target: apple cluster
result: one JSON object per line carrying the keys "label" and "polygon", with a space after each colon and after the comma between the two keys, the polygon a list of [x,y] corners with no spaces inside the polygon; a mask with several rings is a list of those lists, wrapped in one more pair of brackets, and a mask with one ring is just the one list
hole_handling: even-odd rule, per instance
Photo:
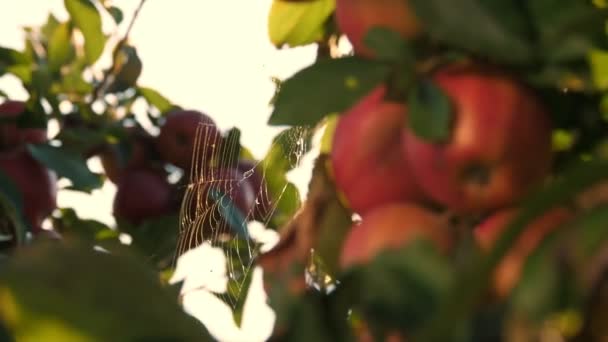
{"label": "apple cluster", "polygon": [[[255,161],[241,158],[234,160],[226,155],[235,143],[222,133],[212,118],[206,114],[196,110],[179,110],[168,112],[160,126],[160,133],[155,137],[140,127],[128,127],[127,132],[130,149],[127,160],[122,160],[117,146],[106,147],[99,155],[107,177],[118,186],[113,205],[114,217],[136,226],[147,220],[178,212],[183,205],[185,209],[184,214],[196,221],[197,216],[206,217],[203,223],[208,229],[202,234],[209,233],[213,225],[220,226],[221,213],[208,213],[211,209],[217,207],[217,199],[210,196],[212,188],[221,196],[230,200],[244,217],[258,219],[266,215],[270,207],[270,202],[262,172]],[[182,179],[177,182],[169,182],[168,164],[183,171]]]}
{"label": "apple cluster", "polygon": [[[28,111],[25,103],[21,101],[9,100],[0,104],[0,118],[3,122],[0,126],[0,171],[12,181],[17,190],[21,195],[21,202],[26,222],[31,228],[31,232],[35,235],[44,234],[57,237],[55,232],[42,229],[42,224],[45,218],[49,216],[56,207],[57,185],[57,176],[55,172],[49,169],[33,157],[27,147],[28,144],[41,144],[47,142],[47,130],[42,128],[26,128],[18,125],[18,119]],[[14,226],[0,228],[0,232],[4,235],[15,236]],[[9,242],[13,244],[17,240],[13,239]]]}
{"label": "apple cluster", "polygon": [[[416,237],[428,238],[442,251],[447,252],[453,246],[450,227],[454,224],[445,217],[463,218],[473,223],[474,234],[481,250],[488,250],[516,213],[523,197],[548,180],[553,163],[551,115],[533,88],[499,67],[472,62],[442,65],[425,75],[446,95],[451,111],[449,133],[445,139],[433,140],[418,134],[410,123],[407,100],[396,100],[390,96],[390,84],[380,85],[342,114],[335,129],[331,154],[331,167],[335,184],[346,205],[362,218],[351,230],[343,246],[340,265],[344,268],[367,262],[384,249],[402,247]],[[374,54],[363,42],[364,34],[374,27],[383,27],[397,32],[405,39],[414,39],[423,29],[405,1],[337,0],[336,19],[339,28],[352,43],[355,54],[364,58],[374,58]],[[568,209],[560,208],[546,214],[530,224],[496,270],[494,291],[503,297],[515,286],[525,259],[549,231],[572,217]]]}

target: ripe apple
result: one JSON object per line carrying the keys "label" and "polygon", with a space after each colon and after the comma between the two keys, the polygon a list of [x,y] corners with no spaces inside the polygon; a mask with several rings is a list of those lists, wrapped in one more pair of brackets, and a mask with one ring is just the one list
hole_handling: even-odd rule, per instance
{"label": "ripe apple", "polygon": [[219,199],[224,200],[229,199],[239,211],[244,218],[251,216],[255,203],[255,191],[253,185],[246,179],[241,171],[236,168],[224,168],[220,169],[214,168],[205,174],[194,186],[193,190],[196,194],[195,200],[193,204],[198,214],[203,213],[214,207],[217,207]]}
{"label": "ripe apple", "polygon": [[[497,267],[494,276],[494,291],[501,298],[506,297],[515,286],[519,280],[522,269],[527,258],[548,234],[561,225],[568,222],[573,216],[573,212],[565,208],[559,207],[548,212],[531,222],[522,233]],[[474,229],[475,238],[482,250],[489,251],[517,214],[517,209],[513,208],[509,208],[500,210],[489,217]]]}
{"label": "ripe apple", "polygon": [[238,169],[252,186],[255,196],[255,206],[252,212],[252,218],[264,222],[267,220],[272,213],[273,206],[273,202],[269,193],[263,170],[261,170],[259,164],[253,161],[243,159],[238,162]]}
{"label": "ripe apple", "polygon": [[99,156],[106,175],[111,182],[118,183],[121,175],[128,169],[143,168],[154,156],[156,149],[155,139],[143,129],[131,127],[127,129],[129,139],[130,149],[131,149],[127,160],[122,160],[119,148],[118,146],[105,146]]}
{"label": "ripe apple", "polygon": [[404,152],[420,185],[433,200],[458,212],[482,212],[511,205],[537,185],[548,175],[552,161],[551,141],[552,127],[551,119],[540,101],[530,89],[513,79],[497,72],[471,68],[450,68],[434,74],[434,80],[449,98],[453,108],[451,134],[445,142],[434,142],[423,140],[408,129],[404,135]]}
{"label": "ripe apple", "polygon": [[364,39],[368,31],[375,27],[381,27],[393,30],[400,34],[403,38],[408,39],[414,38],[420,34],[422,30],[419,22],[409,5],[408,0],[337,0],[335,16],[338,27],[347,37],[351,43],[356,54],[367,57],[372,57],[373,53],[364,43]]}
{"label": "ripe apple", "polygon": [[429,238],[442,251],[446,251],[450,244],[449,234],[443,220],[425,208],[411,203],[392,203],[377,208],[369,212],[360,223],[353,226],[344,243],[342,249],[340,264],[343,269],[359,264],[364,264],[370,262],[381,252],[385,250],[402,248],[412,241],[417,238]]}
{"label": "ripe apple", "polygon": [[233,215],[232,212],[227,212],[229,199],[234,206],[232,210],[238,210],[240,216],[233,216],[237,221],[232,222],[237,225],[245,225],[251,217],[255,204],[255,192],[252,185],[237,168],[213,168],[204,173],[200,180],[189,185],[184,194],[181,211],[183,222],[190,227],[190,231],[186,233],[188,241],[180,243],[183,248],[188,249],[196,247],[206,240],[216,241],[231,237],[237,234],[235,230],[243,227],[231,227],[231,220],[225,215]]}
{"label": "ripe apple", "polygon": [[23,203],[23,209],[25,217],[35,233],[40,230],[41,225],[45,218],[56,208],[57,186],[57,175],[33,158],[25,147],[18,147],[0,152],[0,170],[13,181],[17,189],[21,192]]}
{"label": "ripe apple", "polygon": [[385,100],[386,88],[382,86],[377,88],[339,118],[334,134],[331,155],[332,172],[336,186],[343,194],[351,208],[360,215],[364,215],[368,211],[378,206],[397,201],[417,201],[423,199],[423,195],[410,171],[410,166],[401,151],[403,128],[406,117],[406,110],[404,105]]}
{"label": "ripe apple", "polygon": [[[47,141],[47,133],[45,129],[39,128],[18,128],[16,121],[4,122],[0,123],[0,145],[6,147],[11,147],[25,143],[43,143]],[[26,110],[26,103],[22,101],[7,100],[0,105],[0,118],[14,120]]]}
{"label": "ripe apple", "polygon": [[[163,159],[189,172],[194,157],[196,165],[209,164],[211,158],[218,145],[221,141],[221,135],[217,127],[212,118],[205,114],[194,110],[179,110],[168,114],[164,123],[161,127],[157,142],[158,151]],[[196,136],[200,129],[199,137]],[[193,153],[197,150],[196,157]]]}
{"label": "ripe apple", "polygon": [[121,177],[117,185],[117,191],[115,195],[113,206],[114,215],[118,218],[123,219],[132,224],[137,225],[148,219],[165,215],[170,213],[172,208],[172,188],[164,173],[158,170],[144,168],[142,169],[128,169]]}

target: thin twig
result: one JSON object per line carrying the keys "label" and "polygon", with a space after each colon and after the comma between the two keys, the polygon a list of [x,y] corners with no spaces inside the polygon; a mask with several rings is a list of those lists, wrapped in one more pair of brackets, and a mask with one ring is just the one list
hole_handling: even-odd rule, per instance
{"label": "thin twig", "polygon": [[[112,66],[108,70],[104,77],[94,90],[93,92],[93,96],[90,102],[91,104],[101,97],[105,92],[107,88],[112,82],[116,76],[122,69],[122,65],[117,65],[117,58],[114,58]],[[135,10],[131,20],[123,37],[117,44],[114,51],[119,51],[126,43],[144,4],[148,0],[141,0],[139,4]]]}
{"label": "thin twig", "polygon": [[135,22],[138,17],[141,10],[146,0],[141,0],[138,6],[134,12],[133,16],[130,22],[124,37],[122,41],[125,41],[128,37],[133,27]]}

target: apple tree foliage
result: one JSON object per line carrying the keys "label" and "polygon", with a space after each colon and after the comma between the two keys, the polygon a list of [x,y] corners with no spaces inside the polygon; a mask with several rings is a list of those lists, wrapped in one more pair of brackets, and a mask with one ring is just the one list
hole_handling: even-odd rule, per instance
{"label": "apple tree foliage", "polygon": [[[608,111],[608,38],[606,34],[607,5],[604,1],[500,0],[407,1],[426,29],[421,38],[407,42],[390,30],[375,27],[367,32],[364,43],[375,52],[375,59],[335,53],[339,31],[334,19],[335,0],[274,0],[269,17],[269,38],[278,48],[317,44],[317,60],[288,79],[278,81],[269,124],[312,133],[325,129],[320,153],[316,160],[306,201],[300,203],[294,186],[283,187],[292,168],[289,147],[279,135],[263,160],[269,191],[278,198],[279,211],[267,224],[282,233],[278,246],[255,261],[264,268],[269,302],[278,315],[272,341],[349,341],[370,333],[379,340],[396,333],[415,341],[495,341],[506,336],[522,336],[531,339],[550,332],[571,341],[589,341],[608,334],[603,321],[607,314],[604,303],[606,228],[608,216],[604,202],[577,213],[575,224],[553,231],[529,257],[517,287],[507,299],[497,301],[487,295],[492,272],[531,220],[557,206],[567,205],[584,193],[598,189],[597,197],[607,196],[599,185],[608,175],[607,147]],[[555,122],[554,149],[556,157],[550,182],[523,199],[521,210],[489,253],[482,253],[472,241],[470,229],[458,230],[454,255],[440,255],[424,241],[378,255],[372,262],[342,272],[338,266],[340,248],[352,224],[352,215],[335,189],[327,164],[334,119],[381,83],[389,83],[398,98],[408,99],[411,127],[418,136],[435,142],[449,136],[452,113],[445,94],[424,76],[429,70],[443,64],[469,60],[489,61],[530,84],[541,94]],[[196,341],[211,340],[204,327],[180,310],[176,288],[166,283],[172,270],[179,229],[179,206],[170,214],[135,225],[119,219],[116,227],[79,217],[72,208],[58,208],[51,217],[52,227],[64,237],[59,241],[33,235],[23,215],[22,195],[10,178],[0,172],[0,202],[4,218],[14,229],[14,242],[8,247],[0,242],[0,340],[43,341],[54,333],[55,340]],[[16,124],[23,128],[46,128],[52,121],[60,130],[46,143],[26,145],[31,156],[70,183],[69,189],[89,193],[102,186],[108,175],[91,172],[87,160],[110,148],[127,160],[133,147],[126,128],[143,126],[142,117],[133,114],[134,105],[144,103],[147,124],[158,129],[169,112],[181,108],[154,89],[137,82],[143,66],[134,41],[102,31],[102,16],[111,16],[117,29],[130,26],[120,9],[102,0],[64,0],[70,18],[63,22],[51,15],[42,26],[24,28],[25,47],[22,51],[0,46],[0,75],[14,75],[28,92],[27,109]],[[179,171],[152,155],[149,162],[159,164],[168,175]],[[99,60],[106,51],[111,51],[112,65],[100,68]],[[120,233],[128,233],[134,241],[127,247],[119,241]],[[239,145],[240,155],[247,155],[247,148]],[[240,248],[238,243],[225,245],[226,249]]]}

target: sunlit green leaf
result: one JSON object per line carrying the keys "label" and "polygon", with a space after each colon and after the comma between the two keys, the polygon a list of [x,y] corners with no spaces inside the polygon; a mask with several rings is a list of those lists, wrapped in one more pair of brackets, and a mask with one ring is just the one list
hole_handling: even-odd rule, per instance
{"label": "sunlit green leaf", "polygon": [[64,0],[65,6],[70,15],[70,16],[76,27],[80,29],[85,39],[85,54],[89,64],[93,64],[99,58],[103,51],[106,40],[102,30],[102,23],[100,14],[94,4],[89,0]]}
{"label": "sunlit green leaf", "polygon": [[137,90],[144,98],[149,104],[157,108],[161,113],[165,113],[169,111],[169,110],[173,108],[173,104],[165,97],[157,91],[151,88],[145,87],[137,87]]}
{"label": "sunlit green leaf", "polygon": [[594,50],[589,53],[589,60],[592,70],[592,74],[594,83],[597,88],[604,90],[608,89],[608,51]]}
{"label": "sunlit green leaf", "polygon": [[49,40],[47,57],[49,65],[49,69],[53,72],[58,71],[61,67],[69,62],[75,55],[74,49],[70,41],[71,35],[71,28],[68,22],[58,25],[52,34]]}
{"label": "sunlit green leaf", "polygon": [[268,31],[271,42],[276,46],[279,47],[285,44],[292,47],[310,44],[320,40],[323,36],[325,29],[324,25],[334,10],[335,6],[335,0],[323,0],[292,2],[278,0],[274,0],[271,7],[268,20]]}

